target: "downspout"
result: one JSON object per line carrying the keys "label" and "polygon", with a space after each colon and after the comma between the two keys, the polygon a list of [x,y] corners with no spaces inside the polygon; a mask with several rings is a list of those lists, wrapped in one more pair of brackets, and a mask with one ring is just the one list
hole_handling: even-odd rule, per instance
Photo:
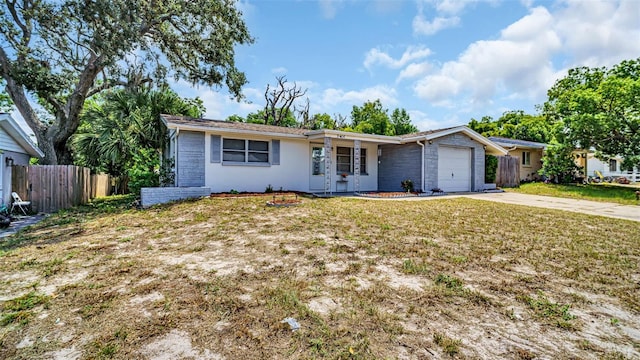
{"label": "downspout", "polygon": [[174,157],[175,175],[174,186],[178,186],[178,158],[178,143],[179,127],[176,127],[176,130],[174,134],[175,138],[174,147]]}
{"label": "downspout", "polygon": [[418,140],[416,143],[421,146],[421,192],[424,193],[425,185],[425,176],[424,171],[425,173],[424,157],[425,145]]}

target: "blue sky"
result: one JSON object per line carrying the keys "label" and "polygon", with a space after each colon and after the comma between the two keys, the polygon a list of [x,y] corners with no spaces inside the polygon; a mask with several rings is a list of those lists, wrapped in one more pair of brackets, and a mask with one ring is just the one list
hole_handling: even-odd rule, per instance
{"label": "blue sky", "polygon": [[224,89],[193,87],[181,82],[173,85],[182,96],[203,98],[207,110],[205,118],[224,119],[233,114],[244,116],[263,107],[266,84],[275,84],[275,77],[285,75],[288,81],[308,90],[311,112],[349,115],[353,105],[362,105],[365,101],[379,99],[390,111],[396,107],[406,109],[420,131],[468,123],[469,119],[490,115],[497,119],[504,111],[520,109],[533,113],[536,105],[545,102],[547,89],[570,68],[578,66],[612,66],[622,60],[640,58],[640,6],[637,1],[528,1],[389,0],[249,1],[237,3],[256,42],[236,49],[236,66],[246,73],[249,82],[244,88],[246,102],[238,103],[232,100]]}

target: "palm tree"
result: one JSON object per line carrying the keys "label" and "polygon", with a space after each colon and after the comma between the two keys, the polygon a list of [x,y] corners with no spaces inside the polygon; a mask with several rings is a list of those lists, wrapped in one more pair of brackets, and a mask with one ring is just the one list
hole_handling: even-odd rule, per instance
{"label": "palm tree", "polygon": [[[160,114],[185,115],[199,118],[204,110],[202,103],[199,99],[184,99],[168,88],[162,88],[157,90],[145,89],[132,90],[124,89],[111,92],[87,103],[81,118],[82,123],[72,141],[76,164],[90,168],[95,172],[105,172],[120,178],[124,188],[128,182],[130,169],[136,166],[146,167],[152,173],[158,165],[160,153],[168,141],[166,130],[160,119]],[[157,160],[149,160],[148,149],[158,152]]]}

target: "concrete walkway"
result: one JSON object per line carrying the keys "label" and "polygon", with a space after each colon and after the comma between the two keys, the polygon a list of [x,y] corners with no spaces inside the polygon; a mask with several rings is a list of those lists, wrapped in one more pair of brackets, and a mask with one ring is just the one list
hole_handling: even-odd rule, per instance
{"label": "concrete walkway", "polygon": [[27,216],[16,216],[7,229],[0,229],[0,239],[7,237],[14,234],[18,231],[23,228],[37,223],[44,219],[47,216],[43,214],[37,214],[39,215]]}
{"label": "concrete walkway", "polygon": [[501,193],[482,193],[463,195],[465,197],[481,200],[529,206],[542,208],[562,210],[586,214],[637,221],[640,222],[640,206],[636,205],[624,205],[613,203],[563,198],[544,196],[523,194],[510,192],[503,192]]}

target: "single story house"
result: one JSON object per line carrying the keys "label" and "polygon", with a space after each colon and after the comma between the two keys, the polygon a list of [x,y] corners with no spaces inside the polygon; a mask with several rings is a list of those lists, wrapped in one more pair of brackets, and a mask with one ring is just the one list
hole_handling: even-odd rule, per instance
{"label": "single story house", "polygon": [[489,187],[484,183],[485,154],[506,155],[505,149],[465,126],[422,132],[399,136],[388,136],[356,133],[325,129],[313,130],[246,123],[199,119],[178,116],[162,115],[161,117],[169,132],[169,145],[164,154],[164,158],[173,158],[175,162],[175,186],[180,187],[207,187],[213,192],[245,191],[264,192],[269,185],[275,190],[280,189],[316,193],[384,191],[402,191],[401,181],[411,179],[416,190],[429,191],[436,188],[449,192],[482,191]]}
{"label": "single story house", "polygon": [[612,178],[625,177],[633,182],[640,182],[640,168],[635,167],[629,171],[629,169],[623,170],[622,168],[623,158],[618,156],[610,158],[609,160],[601,160],[595,157],[595,153],[593,152],[575,151],[576,160],[575,161],[577,165],[582,167],[584,172],[589,176],[594,177],[599,177],[598,171],[602,176]]}
{"label": "single story house", "polygon": [[9,114],[4,113],[0,113],[0,187],[1,203],[8,204],[11,202],[12,182],[12,165],[28,165],[31,157],[41,157],[45,156],[24,131]]}
{"label": "single story house", "polygon": [[514,139],[499,137],[489,137],[488,139],[504,148],[508,151],[508,156],[517,157],[519,158],[520,169],[519,169],[521,181],[527,181],[540,180],[542,177],[537,173],[542,167],[542,158],[547,147],[547,144],[529,141]]}

